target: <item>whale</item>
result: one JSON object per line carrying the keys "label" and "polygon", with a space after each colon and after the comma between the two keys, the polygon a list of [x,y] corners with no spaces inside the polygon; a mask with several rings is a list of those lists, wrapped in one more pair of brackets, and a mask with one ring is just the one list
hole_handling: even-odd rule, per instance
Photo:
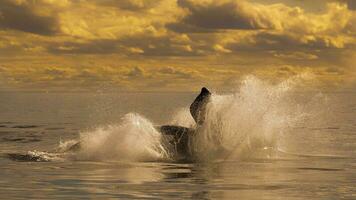
{"label": "whale", "polygon": [[[193,152],[190,145],[196,135],[196,131],[199,126],[202,126],[205,120],[206,114],[206,109],[207,105],[210,100],[211,96],[211,92],[205,87],[203,87],[198,95],[190,106],[190,113],[193,118],[195,122],[194,128],[190,128],[181,126],[173,125],[163,125],[155,127],[162,135],[162,139],[169,142],[167,143],[172,147],[167,149],[171,149],[171,153],[176,160],[192,160],[194,156]],[[81,145],[80,141],[73,145],[68,148],[68,151],[78,151],[81,149]]]}
{"label": "whale", "polygon": [[211,93],[207,88],[203,87],[198,95],[190,106],[190,113],[194,120],[195,124],[194,128],[189,128],[181,126],[171,125],[163,125],[158,127],[159,132],[164,136],[163,138],[167,140],[168,137],[169,143],[173,145],[173,153],[174,157],[180,160],[190,160],[194,159],[194,153],[191,148],[191,144],[196,134],[197,129],[204,124],[206,115],[206,108],[211,98]]}

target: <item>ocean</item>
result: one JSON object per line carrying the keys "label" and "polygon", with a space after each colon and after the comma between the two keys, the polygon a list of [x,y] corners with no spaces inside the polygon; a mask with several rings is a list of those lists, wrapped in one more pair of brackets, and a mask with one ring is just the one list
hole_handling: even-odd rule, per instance
{"label": "ocean", "polygon": [[[165,123],[195,128],[195,124],[189,113],[189,106],[199,92],[160,92],[79,92],[0,92],[0,199],[7,199],[356,199],[356,92],[303,92],[293,89],[293,83],[283,83],[274,85],[252,78],[246,81],[232,93],[213,91],[213,97],[208,106],[206,124],[197,129],[195,141],[191,145],[197,158],[193,162],[175,161],[160,142],[160,133],[154,128]],[[82,149],[78,152],[66,152],[65,148],[77,141],[82,141]]]}

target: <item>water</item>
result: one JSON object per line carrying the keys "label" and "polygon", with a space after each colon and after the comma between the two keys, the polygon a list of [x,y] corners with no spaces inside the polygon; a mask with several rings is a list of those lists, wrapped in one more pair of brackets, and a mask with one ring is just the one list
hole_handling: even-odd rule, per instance
{"label": "water", "polygon": [[[356,93],[337,93],[301,92],[294,89],[297,83],[289,80],[278,84],[271,84],[249,77],[234,93],[214,94],[208,108],[206,123],[197,129],[197,138],[190,144],[197,158],[196,162],[187,163],[174,161],[160,142],[160,136],[153,127],[162,124],[174,124],[195,127],[187,109],[197,94],[191,93],[29,93],[0,92],[0,197],[6,199],[92,199],[100,198],[141,199],[322,199],[356,199]],[[78,153],[64,153],[60,150],[76,140],[82,141],[83,147]],[[10,159],[8,154],[33,156],[34,160],[21,157]]]}

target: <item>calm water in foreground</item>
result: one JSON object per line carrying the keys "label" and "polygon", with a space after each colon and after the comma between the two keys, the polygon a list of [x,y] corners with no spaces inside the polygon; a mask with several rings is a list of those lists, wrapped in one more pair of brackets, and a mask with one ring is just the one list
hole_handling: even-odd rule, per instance
{"label": "calm water in foreground", "polygon": [[[169,122],[177,109],[187,107],[193,100],[196,94],[188,93],[136,93],[120,94],[62,93],[21,93],[1,92],[0,100],[0,199],[94,199],[103,198],[111,199],[271,199],[356,199],[356,93],[324,93],[328,100],[321,109],[323,113],[297,123],[279,137],[289,142],[281,142],[284,151],[276,152],[271,156],[254,157],[233,160],[192,163],[176,163],[171,161],[149,162],[123,162],[119,160],[71,159],[42,162],[31,162],[9,159],[8,153],[25,153],[29,151],[51,151],[57,147],[60,141],[78,138],[78,133],[94,129],[100,126],[119,123],[121,117],[128,112],[140,113],[155,124],[163,124]],[[313,100],[315,94],[296,94],[300,107]]]}

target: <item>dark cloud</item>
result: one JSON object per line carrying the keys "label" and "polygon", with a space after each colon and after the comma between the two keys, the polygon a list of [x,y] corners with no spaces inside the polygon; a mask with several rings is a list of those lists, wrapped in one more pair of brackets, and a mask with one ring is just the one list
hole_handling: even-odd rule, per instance
{"label": "dark cloud", "polygon": [[347,0],[347,4],[349,9],[352,10],[356,10],[356,1],[354,0]]}
{"label": "dark cloud", "polygon": [[20,4],[16,4],[6,0],[2,0],[4,1],[0,1],[0,29],[11,29],[42,35],[51,35],[55,34],[58,30],[58,22],[55,17],[43,16],[38,15],[29,7],[25,5]]}
{"label": "dark cloud", "polygon": [[348,8],[351,10],[356,10],[356,0],[337,0],[337,1],[347,4]]}
{"label": "dark cloud", "polygon": [[254,16],[253,12],[256,12],[245,6],[249,4],[247,4],[242,1],[227,1],[221,2],[215,1],[202,3],[198,3],[194,1],[190,0],[178,0],[178,5],[183,8],[187,9],[190,12],[182,19],[176,23],[168,24],[167,28],[177,32],[208,32],[209,30],[224,29],[236,29],[249,30],[262,29],[270,27],[272,25],[262,16]]}
{"label": "dark cloud", "polygon": [[239,9],[239,5],[235,2],[231,1],[232,2],[227,2],[220,4],[213,3],[205,4],[200,4],[198,5],[188,0],[179,0],[178,3],[181,7],[188,8],[190,12],[183,20],[185,23],[194,25],[199,27],[211,29],[254,29],[258,28],[252,22],[249,17],[243,14]]}
{"label": "dark cloud", "polygon": [[166,28],[172,31],[179,33],[205,33],[214,32],[214,30],[209,29],[196,26],[196,25],[189,24],[185,23],[187,22],[182,21],[178,22],[170,23],[166,24]]}
{"label": "dark cloud", "polygon": [[139,10],[148,9],[154,7],[159,3],[160,3],[160,0],[101,0],[96,2],[98,3],[96,4],[100,5],[116,7],[123,9],[130,10],[134,10],[132,11]]}

